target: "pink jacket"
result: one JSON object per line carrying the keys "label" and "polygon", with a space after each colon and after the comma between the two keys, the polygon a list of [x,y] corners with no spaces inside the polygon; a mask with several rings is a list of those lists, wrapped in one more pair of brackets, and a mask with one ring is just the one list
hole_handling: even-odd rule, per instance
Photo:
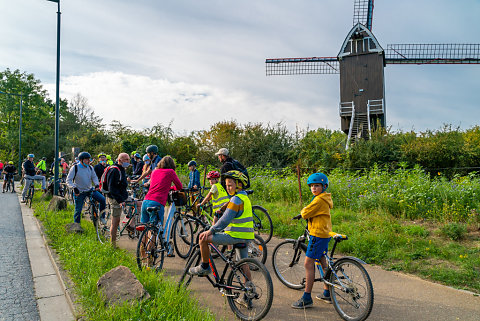
{"label": "pink jacket", "polygon": [[173,182],[177,189],[182,189],[182,184],[179,179],[176,173],[173,169],[155,169],[151,174],[150,182],[150,186],[149,190],[144,199],[154,201],[159,203],[165,206],[168,197],[168,193],[170,190]]}

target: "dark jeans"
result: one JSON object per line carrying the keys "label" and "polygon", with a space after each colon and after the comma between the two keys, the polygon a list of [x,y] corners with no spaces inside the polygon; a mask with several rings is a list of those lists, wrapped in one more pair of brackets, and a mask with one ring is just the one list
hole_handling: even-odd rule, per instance
{"label": "dark jeans", "polygon": [[93,199],[99,202],[99,206],[100,214],[101,212],[104,217],[104,213],[102,213],[105,209],[106,205],[106,201],[104,196],[99,192],[94,190],[94,191],[81,192],[78,196],[74,196],[75,201],[74,222],[76,223],[80,223],[81,216],[81,212],[84,204],[85,198],[89,196],[90,193],[92,193]]}

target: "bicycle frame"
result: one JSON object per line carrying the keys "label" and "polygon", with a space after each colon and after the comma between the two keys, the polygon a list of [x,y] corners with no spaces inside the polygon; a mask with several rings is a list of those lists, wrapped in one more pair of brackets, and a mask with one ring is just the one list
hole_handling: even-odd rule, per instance
{"label": "bicycle frame", "polygon": [[[225,277],[227,273],[229,267],[231,267],[234,271],[238,270],[235,264],[232,259],[234,251],[231,252],[229,256],[225,256],[213,243],[209,243],[210,248],[217,253],[222,260],[226,263],[221,275],[220,277],[211,253],[209,259],[209,264],[212,270],[212,273],[214,277],[214,281],[209,275],[205,276],[214,288],[218,288],[222,295],[228,296],[228,294],[222,291],[224,290],[222,289],[243,290],[246,288],[237,286],[229,286],[225,284]],[[240,272],[246,279],[246,277],[243,271]]]}

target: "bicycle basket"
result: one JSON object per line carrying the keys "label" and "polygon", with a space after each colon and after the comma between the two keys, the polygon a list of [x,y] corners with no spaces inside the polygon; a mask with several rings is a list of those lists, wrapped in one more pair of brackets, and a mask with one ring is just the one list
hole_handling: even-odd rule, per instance
{"label": "bicycle basket", "polygon": [[176,206],[184,206],[187,202],[187,198],[185,193],[180,191],[171,191],[169,194],[169,202],[172,203],[172,201],[175,205]]}

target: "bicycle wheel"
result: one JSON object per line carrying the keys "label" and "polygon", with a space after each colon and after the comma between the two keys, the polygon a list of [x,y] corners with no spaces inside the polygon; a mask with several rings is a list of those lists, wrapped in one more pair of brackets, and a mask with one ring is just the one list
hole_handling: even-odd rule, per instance
{"label": "bicycle wheel", "polygon": [[[28,206],[31,208],[34,195],[35,190],[34,187],[30,187],[28,193],[27,198]],[[34,184],[33,182],[32,185]]]}
{"label": "bicycle wheel", "polygon": [[[232,310],[237,317],[242,320],[260,320],[266,315],[271,307],[273,298],[273,284],[269,273],[265,266],[256,260],[251,258],[245,258],[236,263],[235,269],[232,269],[227,279],[227,300]],[[251,277],[247,279],[245,271],[246,268],[250,268]]]}
{"label": "bicycle wheel", "polygon": [[266,209],[258,205],[253,205],[252,210],[254,222],[254,228],[256,233],[263,236],[265,243],[267,243],[271,240],[273,233],[273,224],[271,218]]}
{"label": "bicycle wheel", "polygon": [[157,230],[154,228],[146,228],[142,233],[139,238],[137,245],[136,257],[137,259],[137,264],[140,270],[144,268],[148,270],[153,269],[157,272],[162,269],[164,260],[165,249],[163,247],[163,243],[161,237],[157,238]]}
{"label": "bicycle wheel", "polygon": [[180,257],[184,259],[188,258],[190,254],[193,247],[194,241],[194,233],[192,223],[186,218],[179,214],[175,219],[175,220],[172,226],[172,234],[175,250]]}
{"label": "bicycle wheel", "polygon": [[187,288],[192,280],[193,276],[188,273],[189,269],[200,264],[201,256],[200,250],[197,245],[197,247],[195,247],[193,253],[187,261],[183,272],[178,284],[178,288],[183,287]]}
{"label": "bicycle wheel", "polygon": [[305,252],[300,249],[295,250],[295,245],[297,241],[293,240],[286,240],[277,245],[274,250],[272,256],[272,264],[274,272],[281,282],[286,286],[293,289],[303,289],[305,286],[305,272],[304,268]]}
{"label": "bicycle wheel", "polygon": [[372,310],[374,299],[373,287],[369,276],[362,264],[354,260],[347,258],[342,258],[335,262],[330,277],[330,282],[334,284],[330,289],[332,301],[336,311],[344,320],[353,321],[361,321],[367,319]]}
{"label": "bicycle wheel", "polygon": [[102,222],[98,217],[95,219],[94,224],[96,231],[97,237],[100,243],[104,244],[109,242],[110,238],[111,221],[110,216],[110,212],[106,212],[105,214],[105,218],[106,224],[102,223]]}
{"label": "bicycle wheel", "polygon": [[11,183],[11,181],[12,180],[8,179],[6,187],[6,192],[9,192]]}

